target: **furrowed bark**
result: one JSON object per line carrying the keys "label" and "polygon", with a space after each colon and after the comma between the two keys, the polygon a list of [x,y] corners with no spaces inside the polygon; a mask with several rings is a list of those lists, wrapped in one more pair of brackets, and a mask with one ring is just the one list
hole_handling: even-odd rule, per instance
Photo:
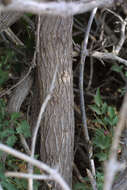
{"label": "furrowed bark", "polygon": [[[35,110],[37,110],[38,105],[41,105],[49,91],[49,89],[57,63],[59,64],[58,75],[57,74],[56,86],[51,99],[49,102],[43,117],[41,125],[40,142],[40,153],[42,161],[48,164],[52,167],[57,167],[59,171],[66,181],[71,187],[72,179],[72,171],[73,155],[74,133],[74,125],[73,102],[73,94],[72,59],[71,55],[72,53],[72,17],[65,18],[53,16],[42,16],[39,23],[40,27],[39,38],[39,42],[37,52],[37,73],[35,77],[36,79],[36,87],[39,91],[39,96],[33,104],[33,123],[35,123]],[[61,189],[59,185],[53,183],[49,183],[53,189],[59,190]]]}

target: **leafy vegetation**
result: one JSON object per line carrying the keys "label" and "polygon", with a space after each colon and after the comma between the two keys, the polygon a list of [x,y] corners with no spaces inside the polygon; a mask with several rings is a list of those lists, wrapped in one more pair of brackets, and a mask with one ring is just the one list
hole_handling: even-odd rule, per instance
{"label": "leafy vegetation", "polygon": [[[94,157],[97,163],[98,162],[99,163],[99,167],[96,167],[96,178],[97,186],[98,190],[102,190],[103,188],[104,177],[103,168],[104,167],[100,166],[104,164],[104,163],[108,158],[109,151],[110,149],[113,136],[113,131],[118,121],[118,114],[116,109],[114,106],[108,105],[105,101],[104,103],[101,97],[100,90],[98,87],[95,97],[94,95],[94,104],[89,106],[89,107],[92,111],[94,114],[95,119],[92,120],[93,123],[95,128],[94,129],[93,137],[92,140],[94,151]],[[75,190],[92,190],[91,186],[88,182],[90,181],[89,180],[87,177],[83,179],[87,181],[86,182],[84,185],[83,183],[79,183],[75,184],[74,189]],[[87,185],[86,185],[87,183],[89,184]]]}
{"label": "leafy vegetation", "polygon": [[97,92],[95,98],[94,96],[94,100],[95,104],[89,106],[91,110],[95,113],[95,118],[93,121],[97,126],[95,130],[95,132],[93,140],[93,145],[96,153],[94,154],[98,159],[99,161],[103,161],[107,160],[108,156],[108,153],[110,148],[113,135],[113,127],[117,124],[118,120],[118,115],[116,109],[112,106],[108,105],[107,103],[102,101],[99,88],[98,90],[97,88]]}
{"label": "leafy vegetation", "polygon": [[[8,146],[12,147],[16,146],[16,143],[19,147],[18,141],[19,143],[19,134],[23,134],[26,138],[31,136],[30,129],[30,128],[26,120],[22,120],[21,113],[11,113],[13,114],[9,115],[6,110],[6,105],[4,100],[2,98],[0,101],[0,142],[1,142],[8,145]],[[21,168],[21,160],[19,163],[18,159],[14,159],[13,157],[2,152],[0,152],[0,160],[2,160],[5,162],[1,162],[0,165],[0,176],[1,184],[4,188],[6,190],[27,189],[27,181],[25,180],[17,179],[11,180],[11,178],[9,179],[4,176],[4,171],[8,169],[12,170],[12,169],[16,170],[23,169],[23,168],[25,165],[25,163],[24,163]]]}
{"label": "leafy vegetation", "polygon": [[19,134],[23,134],[26,137],[30,137],[30,128],[28,124],[25,120],[20,121],[21,117],[21,114],[19,113],[12,113],[10,116],[6,111],[6,109],[4,100],[1,99],[0,102],[0,132],[1,130],[0,137],[0,141],[6,144],[11,147],[15,145],[18,139],[17,135]]}

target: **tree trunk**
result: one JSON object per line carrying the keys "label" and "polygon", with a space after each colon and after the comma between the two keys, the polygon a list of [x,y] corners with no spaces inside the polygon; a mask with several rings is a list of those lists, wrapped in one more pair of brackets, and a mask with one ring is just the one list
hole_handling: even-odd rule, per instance
{"label": "tree trunk", "polygon": [[[72,17],[65,18],[54,16],[41,16],[38,25],[40,29],[39,34],[39,42],[37,52],[37,75],[34,77],[37,77],[37,84],[39,92],[39,98],[36,99],[36,103],[34,105],[34,111],[38,105],[41,105],[49,91],[50,86],[52,81],[56,66],[58,62],[59,66],[55,87],[51,100],[49,102],[43,117],[41,125],[40,151],[41,159],[52,167],[56,167],[67,182],[71,187],[72,179],[72,171],[73,155],[74,133],[74,125],[73,102],[73,86],[72,63]],[[52,183],[52,189],[60,189],[60,187],[56,184]]]}

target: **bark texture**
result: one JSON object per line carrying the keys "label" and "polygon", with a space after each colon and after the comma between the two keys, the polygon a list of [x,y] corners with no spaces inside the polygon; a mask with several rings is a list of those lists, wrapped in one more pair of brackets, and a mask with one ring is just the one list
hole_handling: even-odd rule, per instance
{"label": "bark texture", "polygon": [[[74,124],[73,101],[73,88],[72,65],[72,17],[65,18],[52,16],[42,16],[38,24],[40,28],[39,35],[39,42],[37,52],[37,73],[35,77],[37,77],[37,84],[39,92],[39,97],[36,101],[33,106],[35,111],[38,104],[41,105],[49,91],[49,90],[57,62],[59,66],[56,83],[55,84],[56,86],[51,99],[47,106],[46,111],[42,120],[41,127],[41,134],[40,151],[41,159],[46,163],[53,167],[56,167],[67,182],[71,187],[72,179],[72,171],[73,155],[74,133]],[[50,183],[52,189],[62,189],[56,184]],[[33,110],[34,118],[36,114]]]}
{"label": "bark texture", "polygon": [[120,173],[115,181],[115,183],[113,185],[112,190],[127,190],[127,167],[125,170]]}

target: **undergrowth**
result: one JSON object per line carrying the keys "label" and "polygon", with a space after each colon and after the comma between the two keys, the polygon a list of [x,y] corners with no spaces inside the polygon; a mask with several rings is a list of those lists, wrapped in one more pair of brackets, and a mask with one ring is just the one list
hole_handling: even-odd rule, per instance
{"label": "undergrowth", "polygon": [[[92,119],[93,126],[94,124],[93,133],[93,138],[91,139],[93,147],[93,154],[96,165],[96,176],[95,176],[97,184],[97,188],[98,190],[102,190],[103,189],[104,175],[103,166],[105,161],[108,159],[109,151],[110,150],[112,141],[114,128],[116,125],[118,121],[118,113],[115,107],[108,104],[102,100],[100,92],[100,90],[98,87],[96,94],[94,98],[94,104],[90,105],[89,106],[89,107],[93,113],[94,117],[93,121]],[[86,181],[86,183],[78,183],[74,185],[74,190],[92,190],[91,184],[89,183],[89,179],[86,177],[84,177],[84,181]]]}

